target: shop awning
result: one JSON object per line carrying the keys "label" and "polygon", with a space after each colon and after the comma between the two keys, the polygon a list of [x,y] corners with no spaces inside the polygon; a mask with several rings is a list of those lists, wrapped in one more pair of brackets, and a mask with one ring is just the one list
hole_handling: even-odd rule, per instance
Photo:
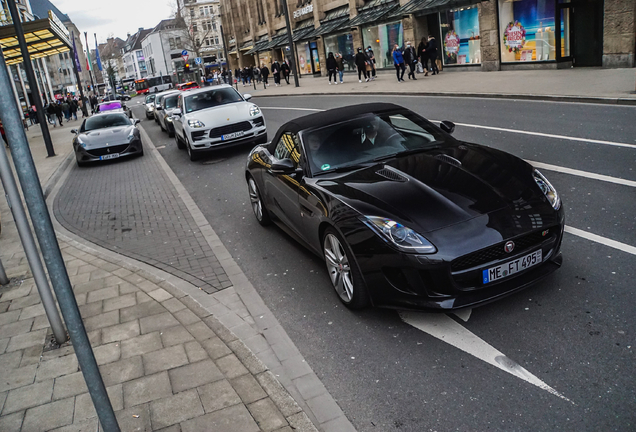
{"label": "shop awning", "polygon": [[[23,31],[29,54],[32,59],[47,57],[59,53],[67,52],[71,49],[71,44],[67,30],[57,18],[49,13],[49,18],[25,22],[22,23]],[[14,26],[11,24],[0,27],[0,45],[2,48],[6,64],[10,65],[23,62],[22,56]]]}
{"label": "shop awning", "polygon": [[399,2],[396,0],[372,0],[364,5],[364,6],[358,9],[358,14],[356,17],[352,18],[349,24],[353,27],[363,25],[369,23],[378,21],[388,16],[392,12],[399,8]]}
{"label": "shop awning", "polygon": [[313,18],[304,21],[299,24],[297,28],[293,32],[293,41],[295,42],[304,39],[306,39],[309,34],[315,31],[314,22]]}
{"label": "shop awning", "polygon": [[228,55],[232,54],[231,55],[237,54],[237,51],[236,46],[232,46],[229,48]]}
{"label": "shop awning", "polygon": [[264,35],[254,44],[253,48],[248,51],[245,55],[251,55],[264,50],[264,47],[270,43],[269,37],[267,35]]}
{"label": "shop awning", "polygon": [[444,11],[453,8],[471,5],[481,3],[482,0],[413,0],[396,10],[389,15],[391,17],[395,17],[413,14],[417,16],[421,16]]}
{"label": "shop awning", "polygon": [[305,39],[313,38],[318,36],[335,32],[339,30],[350,28],[349,10],[349,6],[343,6],[330,11],[326,14],[325,19],[321,21],[321,25],[312,32],[304,36]]}
{"label": "shop awning", "polygon": [[272,40],[268,44],[264,46],[262,50],[268,50],[272,49],[286,45],[288,40],[287,36],[287,32],[286,28],[278,30],[276,34],[272,36]]}
{"label": "shop awning", "polygon": [[239,51],[243,51],[252,49],[254,45],[252,40],[246,42],[244,42],[239,49]]}

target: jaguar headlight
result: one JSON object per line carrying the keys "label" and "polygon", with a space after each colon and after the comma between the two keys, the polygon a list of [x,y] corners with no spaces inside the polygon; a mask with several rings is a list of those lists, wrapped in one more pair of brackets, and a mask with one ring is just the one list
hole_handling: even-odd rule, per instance
{"label": "jaguar headlight", "polygon": [[194,119],[192,120],[188,120],[188,125],[192,128],[200,128],[205,127],[204,123],[201,122],[201,121]]}
{"label": "jaguar headlight", "polygon": [[431,254],[437,251],[434,245],[432,244],[422,236],[413,230],[391,219],[373,216],[366,216],[363,221],[368,226],[386,240],[390,242],[402,252],[411,253]]}
{"label": "jaguar headlight", "polygon": [[261,111],[259,107],[255,105],[252,105],[250,108],[249,113],[251,117],[256,116],[261,113]]}
{"label": "jaguar headlight", "polygon": [[173,120],[172,116],[167,116],[166,119],[166,121],[170,122],[174,121]]}
{"label": "jaguar headlight", "polygon": [[552,206],[555,210],[559,210],[561,203],[560,197],[557,191],[545,177],[539,171],[535,169],[533,172],[533,177],[535,181],[546,197]]}

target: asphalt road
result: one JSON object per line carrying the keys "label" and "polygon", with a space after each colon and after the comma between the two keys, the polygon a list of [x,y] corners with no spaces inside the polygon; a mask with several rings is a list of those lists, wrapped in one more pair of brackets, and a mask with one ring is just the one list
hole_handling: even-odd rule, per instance
{"label": "asphalt road", "polygon": [[[261,228],[252,215],[243,173],[248,147],[216,152],[202,161],[194,163],[136,106],[134,112],[158,149],[185,186],[238,263],[342,409],[359,431],[484,431],[488,430],[549,431],[559,430],[628,431],[636,430],[636,297],[634,293],[635,255],[566,232],[563,245],[564,265],[559,271],[524,292],[473,310],[467,323],[450,314],[452,319],[568,399],[560,398],[403,322],[396,311],[375,309],[354,313],[341,306],[332,289],[323,262],[275,227]],[[455,137],[501,149],[537,162],[636,181],[636,108],[611,106],[504,100],[410,97],[257,97],[253,101],[263,107],[270,138],[284,121],[309,113],[288,108],[320,109],[379,100],[399,103],[433,120],[445,119],[472,126],[457,126]],[[586,174],[573,175],[542,170],[562,195],[569,226],[636,247],[636,187],[597,180]],[[549,136],[530,135],[473,126],[484,126],[611,142],[590,143]],[[610,143],[630,143],[632,147],[617,146]]]}

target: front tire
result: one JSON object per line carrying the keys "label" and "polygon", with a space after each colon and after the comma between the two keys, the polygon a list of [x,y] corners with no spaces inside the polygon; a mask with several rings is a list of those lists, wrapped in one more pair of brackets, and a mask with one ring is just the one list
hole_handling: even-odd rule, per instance
{"label": "front tire", "polygon": [[178,149],[182,150],[186,148],[185,147],[183,143],[180,139],[177,133],[175,131],[173,135],[174,136],[176,144]]}
{"label": "front tire", "polygon": [[250,198],[251,205],[256,218],[259,224],[263,226],[267,226],[271,223],[271,219],[269,214],[262,200],[260,192],[256,182],[253,177],[249,176],[248,179],[248,190]]}
{"label": "front tire", "polygon": [[185,144],[188,154],[189,157],[192,162],[199,160],[200,156],[198,151],[192,149],[191,144],[190,144],[188,139],[186,137],[186,141]]}
{"label": "front tire", "polygon": [[342,303],[347,307],[354,310],[363,309],[369,306],[370,302],[368,292],[361,274],[360,275],[355,257],[347,243],[334,228],[330,227],[325,230],[323,238],[323,253],[328,271],[332,284]]}

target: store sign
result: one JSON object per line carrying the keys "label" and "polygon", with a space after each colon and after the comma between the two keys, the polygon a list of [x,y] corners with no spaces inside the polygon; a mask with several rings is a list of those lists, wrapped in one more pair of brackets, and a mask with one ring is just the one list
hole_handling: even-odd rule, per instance
{"label": "store sign", "polygon": [[313,13],[313,4],[309,4],[309,5],[295,11],[294,10],[293,16],[294,18],[298,18],[304,15],[311,13]]}
{"label": "store sign", "polygon": [[446,35],[444,41],[444,45],[445,51],[449,54],[457,54],[459,50],[460,44],[460,40],[457,34],[454,30],[450,30]]}
{"label": "store sign", "polygon": [[509,23],[504,32],[503,37],[504,45],[508,48],[509,52],[519,52],[524,45],[526,40],[526,31],[524,27],[518,21],[514,21]]}

